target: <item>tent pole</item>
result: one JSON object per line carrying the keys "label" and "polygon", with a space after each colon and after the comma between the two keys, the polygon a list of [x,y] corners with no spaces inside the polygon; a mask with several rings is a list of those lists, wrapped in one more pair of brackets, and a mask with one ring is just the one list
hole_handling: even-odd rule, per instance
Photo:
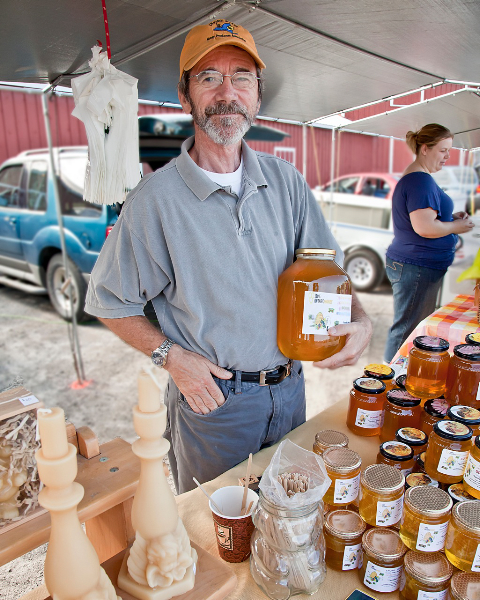
{"label": "tent pole", "polygon": [[306,180],[307,178],[307,129],[306,124],[302,124],[302,144],[303,166],[303,176]]}
{"label": "tent pole", "polygon": [[334,184],[333,179],[334,181],[335,161],[335,149],[336,133],[336,129],[332,128],[331,158],[330,181],[330,198],[329,217],[329,221],[330,229],[332,226],[333,213],[334,193]]}
{"label": "tent pole", "polygon": [[393,167],[394,161],[393,163],[394,157],[394,138],[390,136],[389,141],[389,164],[388,171],[391,175],[393,172]]}

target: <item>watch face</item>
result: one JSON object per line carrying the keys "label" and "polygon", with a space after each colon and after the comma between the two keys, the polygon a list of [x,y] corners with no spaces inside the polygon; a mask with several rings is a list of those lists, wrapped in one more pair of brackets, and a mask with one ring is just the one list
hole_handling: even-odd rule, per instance
{"label": "watch face", "polygon": [[152,360],[155,365],[161,367],[163,367],[166,361],[164,355],[156,350],[152,352]]}

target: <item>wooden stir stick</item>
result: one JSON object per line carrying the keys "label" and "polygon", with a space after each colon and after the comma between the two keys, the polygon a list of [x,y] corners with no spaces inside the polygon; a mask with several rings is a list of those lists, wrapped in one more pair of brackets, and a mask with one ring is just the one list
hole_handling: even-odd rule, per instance
{"label": "wooden stir stick", "polygon": [[250,453],[247,465],[247,470],[245,479],[244,492],[242,501],[241,512],[240,514],[243,515],[245,514],[246,504],[249,483],[251,471],[252,455],[252,453]]}

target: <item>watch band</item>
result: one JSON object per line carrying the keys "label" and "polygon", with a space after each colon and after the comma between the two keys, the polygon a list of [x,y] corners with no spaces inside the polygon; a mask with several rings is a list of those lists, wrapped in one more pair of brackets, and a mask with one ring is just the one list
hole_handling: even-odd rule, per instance
{"label": "watch band", "polygon": [[152,361],[156,366],[160,368],[164,368],[166,364],[167,360],[168,353],[172,346],[176,343],[172,340],[167,338],[159,347],[152,352],[151,357]]}

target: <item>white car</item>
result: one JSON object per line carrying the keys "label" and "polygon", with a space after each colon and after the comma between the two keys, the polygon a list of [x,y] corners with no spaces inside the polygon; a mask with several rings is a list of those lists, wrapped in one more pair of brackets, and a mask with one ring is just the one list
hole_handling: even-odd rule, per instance
{"label": "white car", "polygon": [[454,212],[469,211],[470,197],[475,194],[476,189],[479,184],[478,176],[476,170],[470,166],[447,166],[432,175],[438,186],[442,188],[452,199],[454,203]]}

